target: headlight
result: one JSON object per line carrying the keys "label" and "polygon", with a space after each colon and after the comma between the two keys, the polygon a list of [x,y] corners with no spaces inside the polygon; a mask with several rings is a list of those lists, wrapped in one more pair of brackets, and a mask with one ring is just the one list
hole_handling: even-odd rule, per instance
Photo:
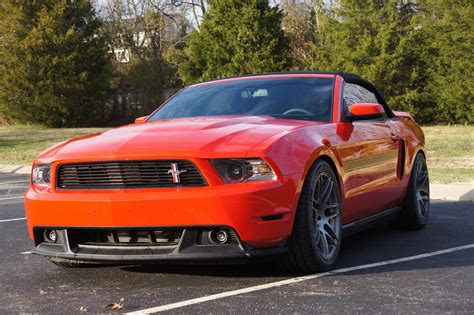
{"label": "headlight", "polygon": [[276,179],[276,175],[267,163],[261,159],[211,159],[211,162],[222,178],[225,183],[235,183],[247,181],[253,181],[274,180]]}
{"label": "headlight", "polygon": [[47,164],[43,164],[41,165],[35,165],[33,166],[32,175],[32,183],[35,187],[40,188],[50,188],[51,186],[51,165]]}

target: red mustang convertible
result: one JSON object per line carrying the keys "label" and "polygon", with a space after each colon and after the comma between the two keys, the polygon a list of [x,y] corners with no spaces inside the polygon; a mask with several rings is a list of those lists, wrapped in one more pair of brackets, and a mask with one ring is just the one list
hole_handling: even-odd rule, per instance
{"label": "red mustang convertible", "polygon": [[30,187],[24,196],[29,234],[35,245],[33,253],[47,257],[55,264],[71,267],[94,263],[147,263],[160,261],[219,260],[272,256],[290,271],[306,273],[332,269],[338,256],[343,236],[386,218],[405,228],[423,228],[429,216],[429,185],[425,154],[423,132],[408,113],[392,111],[373,85],[353,74],[304,72],[245,76],[201,83],[185,88],[148,116],[139,118],[131,125],[57,144],[43,152],[34,162]]}

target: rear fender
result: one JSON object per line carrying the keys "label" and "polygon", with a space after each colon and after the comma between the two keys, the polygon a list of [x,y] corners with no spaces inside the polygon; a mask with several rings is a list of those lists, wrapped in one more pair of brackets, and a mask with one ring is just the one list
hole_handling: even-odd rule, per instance
{"label": "rear fender", "polygon": [[405,117],[411,119],[411,120],[415,121],[414,117],[408,112],[400,111],[393,111],[393,114],[398,117]]}

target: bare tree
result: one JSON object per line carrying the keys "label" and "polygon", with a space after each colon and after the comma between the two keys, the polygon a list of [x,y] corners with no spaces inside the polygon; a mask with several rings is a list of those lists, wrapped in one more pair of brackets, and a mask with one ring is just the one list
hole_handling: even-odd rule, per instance
{"label": "bare tree", "polygon": [[314,9],[310,0],[283,0],[279,3],[286,14],[283,20],[282,25],[284,31],[290,42],[292,66],[295,69],[300,69],[304,68],[305,60],[310,49],[312,41],[312,37],[314,32],[314,22],[313,18],[314,14]]}
{"label": "bare tree", "polygon": [[157,106],[167,95],[169,90],[175,88],[179,81],[175,64],[167,60],[167,54],[170,49],[184,45],[190,24],[187,19],[186,12],[181,8],[176,6],[169,1],[159,0],[106,0],[102,9],[103,14],[111,40],[111,49],[115,56],[114,69],[116,74],[115,87],[116,93],[112,108],[113,116],[118,117],[128,117],[148,112]]}
{"label": "bare tree", "polygon": [[176,0],[170,0],[171,4],[177,7],[181,7],[190,8],[191,11],[194,19],[194,23],[197,29],[198,30],[199,30],[201,23],[202,20],[206,12],[207,6],[207,2],[204,0],[190,0],[186,1]]}

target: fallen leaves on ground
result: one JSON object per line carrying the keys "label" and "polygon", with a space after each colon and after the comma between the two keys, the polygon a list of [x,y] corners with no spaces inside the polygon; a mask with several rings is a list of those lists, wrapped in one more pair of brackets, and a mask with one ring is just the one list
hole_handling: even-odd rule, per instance
{"label": "fallen leaves on ground", "polygon": [[120,303],[111,303],[107,305],[106,304],[106,308],[113,310],[123,310],[124,306],[124,298],[121,298],[119,302]]}

